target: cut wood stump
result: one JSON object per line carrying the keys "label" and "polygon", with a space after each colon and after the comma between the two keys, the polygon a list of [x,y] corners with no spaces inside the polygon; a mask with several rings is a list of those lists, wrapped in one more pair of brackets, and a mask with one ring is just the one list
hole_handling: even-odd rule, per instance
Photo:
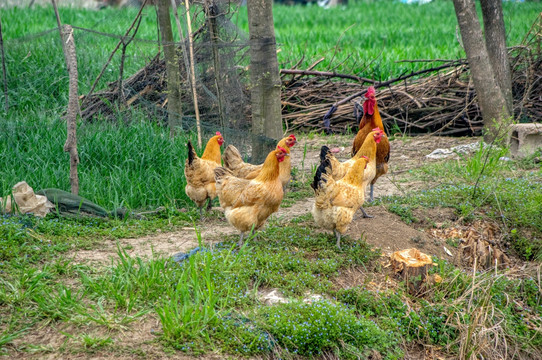
{"label": "cut wood stump", "polygon": [[433,265],[432,259],[429,255],[425,254],[414,248],[409,249],[398,251],[391,254],[390,260],[393,271],[402,277],[407,285],[410,294],[416,295],[422,292],[424,283],[428,275],[428,268]]}

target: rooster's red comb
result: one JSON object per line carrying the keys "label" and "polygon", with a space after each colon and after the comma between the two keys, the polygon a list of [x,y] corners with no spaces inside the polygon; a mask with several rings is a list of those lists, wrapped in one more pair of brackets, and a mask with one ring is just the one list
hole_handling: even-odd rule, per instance
{"label": "rooster's red comb", "polygon": [[277,149],[285,153],[287,152],[283,147],[279,146],[277,146]]}
{"label": "rooster's red comb", "polygon": [[216,133],[216,136],[222,136],[220,132],[218,130]]}
{"label": "rooster's red comb", "polygon": [[290,138],[292,138],[297,141],[297,140],[294,134],[289,135]]}
{"label": "rooster's red comb", "polygon": [[374,132],[375,131],[379,131],[382,130],[378,127],[375,128],[371,130]]}
{"label": "rooster's red comb", "polygon": [[374,86],[370,86],[365,94],[365,97],[368,98],[375,95],[375,90]]}
{"label": "rooster's red comb", "polygon": [[361,158],[363,158],[367,160],[368,162],[369,160],[370,159],[366,156],[361,156]]}

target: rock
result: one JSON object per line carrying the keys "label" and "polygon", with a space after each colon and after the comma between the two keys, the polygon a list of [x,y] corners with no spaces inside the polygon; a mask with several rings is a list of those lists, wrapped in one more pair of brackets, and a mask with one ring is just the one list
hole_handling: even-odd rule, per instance
{"label": "rock", "polygon": [[510,127],[509,134],[509,146],[511,155],[515,157],[525,157],[534,154],[538,148],[542,148],[542,124],[532,123],[528,123],[526,124],[515,124]]}

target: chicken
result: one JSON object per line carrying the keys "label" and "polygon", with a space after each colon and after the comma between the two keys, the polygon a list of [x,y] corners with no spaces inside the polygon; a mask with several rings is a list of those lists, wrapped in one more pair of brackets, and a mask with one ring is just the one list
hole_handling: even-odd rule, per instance
{"label": "chicken", "polygon": [[319,226],[333,231],[337,240],[337,246],[340,250],[340,243],[341,237],[347,230],[352,220],[357,209],[363,205],[365,197],[363,187],[363,180],[364,174],[368,161],[367,157],[361,157],[356,160],[353,165],[342,179],[335,181],[332,176],[332,166],[328,156],[319,166],[314,177],[314,181],[311,185],[315,192],[315,202],[312,209],[312,214],[316,222]]}
{"label": "chicken", "polygon": [[[366,138],[363,144],[354,157],[342,163],[332,154],[327,146],[322,146],[320,156],[322,162],[325,157],[329,158],[332,171],[331,175],[335,181],[340,180],[348,171],[358,159],[364,156],[368,158],[368,163],[364,173],[363,183],[362,187],[365,194],[367,186],[374,178],[376,174],[376,156],[377,146],[385,135],[385,133],[379,128],[375,128]],[[371,218],[373,217],[367,214],[363,207],[360,207],[364,218]]]}
{"label": "chicken", "polygon": [[[352,157],[356,154],[363,144],[368,134],[373,131],[374,128],[379,127],[385,134],[385,131],[379,111],[375,95],[375,89],[371,85],[365,95],[366,99],[363,105],[364,114],[360,122],[359,130],[353,142],[352,153]],[[381,176],[387,173],[388,169],[388,163],[390,155],[390,147],[388,139],[386,135],[377,145],[376,160],[376,174],[370,185],[370,201],[374,200],[373,190],[376,180]]]}
{"label": "chicken", "polygon": [[[234,176],[246,179],[253,179],[258,175],[264,164],[256,165],[244,162],[240,153],[236,147],[230,144],[225,150],[223,155],[224,167],[230,169]],[[289,182],[291,177],[291,161],[289,156],[284,158],[284,159],[280,169],[279,177],[283,186],[283,190],[285,190],[286,186]],[[297,141],[295,135],[292,134],[285,138],[281,139],[277,145],[278,146],[286,150],[287,154],[290,154],[290,148],[295,145]]]}
{"label": "chicken", "polygon": [[240,237],[239,244],[242,245],[245,232],[252,231],[260,229],[270,215],[278,210],[283,198],[283,190],[281,181],[279,177],[281,167],[284,167],[285,160],[289,155],[286,149],[279,146],[269,153],[259,173],[255,178],[250,180],[236,177],[230,170],[221,167],[215,168],[214,173],[216,184],[216,188],[221,206],[224,210],[227,221],[233,226],[240,231]]}
{"label": "chicken", "polygon": [[187,183],[185,188],[185,192],[189,198],[195,202],[199,209],[200,215],[202,214],[202,208],[207,200],[207,210],[211,209],[212,201],[216,196],[215,178],[213,170],[221,165],[221,157],[220,146],[224,143],[224,139],[220,133],[216,131],[216,135],[209,139],[202,156],[198,157],[190,141],[187,143],[188,153],[188,157],[185,163],[184,173]]}

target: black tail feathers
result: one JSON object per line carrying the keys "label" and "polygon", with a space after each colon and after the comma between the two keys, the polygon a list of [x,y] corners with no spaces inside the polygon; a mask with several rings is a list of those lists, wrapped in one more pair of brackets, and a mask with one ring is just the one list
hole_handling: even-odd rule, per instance
{"label": "black tail feathers", "polygon": [[324,174],[327,174],[331,169],[331,164],[330,160],[326,157],[324,157],[316,171],[313,182],[312,181],[311,186],[315,191],[322,186],[322,181],[324,184],[327,180],[321,176]]}
{"label": "black tail feathers", "polygon": [[330,151],[329,147],[328,147],[324,145],[324,146],[321,147],[320,158],[320,162],[322,163],[326,158],[327,154],[331,153],[330,152]]}
{"label": "black tail feathers", "polygon": [[188,152],[188,164],[191,165],[192,165],[193,162],[197,155],[194,148],[189,140],[187,144]]}

